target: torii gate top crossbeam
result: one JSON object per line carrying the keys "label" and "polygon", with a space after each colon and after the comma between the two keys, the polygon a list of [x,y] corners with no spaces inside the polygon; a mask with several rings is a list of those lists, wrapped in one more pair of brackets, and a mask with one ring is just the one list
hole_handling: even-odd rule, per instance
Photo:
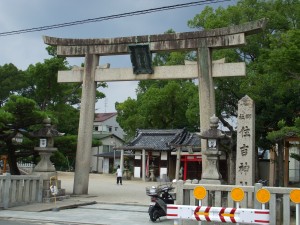
{"label": "torii gate top crossbeam", "polygon": [[123,54],[128,54],[128,45],[133,44],[150,43],[150,52],[154,52],[170,50],[178,50],[195,49],[202,46],[205,47],[222,48],[230,46],[237,46],[245,43],[244,36],[260,32],[266,26],[267,20],[264,19],[259,20],[240,25],[223,28],[219,28],[210,30],[169,34],[149,35],[125,37],[90,39],[76,39],[60,38],[45,36],[43,38],[45,44],[56,46],[58,47],[57,52],[58,55],[69,56],[83,56],[86,54],[110,55]]}

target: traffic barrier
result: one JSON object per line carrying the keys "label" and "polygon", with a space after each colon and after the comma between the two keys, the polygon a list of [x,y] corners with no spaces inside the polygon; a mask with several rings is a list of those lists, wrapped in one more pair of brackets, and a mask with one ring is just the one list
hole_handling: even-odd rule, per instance
{"label": "traffic barrier", "polygon": [[[258,202],[261,203],[261,209],[238,208],[240,207],[239,203],[244,199],[245,194],[243,189],[239,187],[236,187],[231,190],[230,196],[235,203],[235,208],[216,207],[206,206],[202,206],[202,200],[207,196],[207,190],[202,186],[198,186],[194,188],[193,194],[195,198],[199,200],[199,206],[179,205],[167,205],[167,219],[174,219],[174,224],[178,224],[178,221],[186,219],[191,220],[212,222],[231,223],[236,223],[259,224],[270,224],[270,211],[264,208],[267,206],[265,204],[269,202],[271,197],[270,191],[268,189],[264,188],[259,189],[256,193],[255,196]],[[300,189],[294,189],[290,191],[290,199],[296,206],[296,225],[300,224]]]}
{"label": "traffic barrier", "polygon": [[214,207],[206,206],[198,206],[176,205],[167,205],[167,219],[175,219],[173,220],[183,219],[201,221],[215,222],[232,223],[238,223],[259,224],[269,224],[269,210],[257,209],[233,208]]}
{"label": "traffic barrier", "polygon": [[[201,201],[201,205],[208,206],[222,207],[263,209],[263,207],[269,210],[270,216],[270,224],[278,224],[280,220],[283,225],[294,224],[298,223],[300,225],[300,188],[276,187],[262,186],[262,184],[257,183],[253,186],[224,185],[206,184],[200,184],[196,180],[183,182],[181,180],[176,183],[176,205],[189,205],[198,206]],[[260,201],[256,198],[256,194],[261,189],[265,189],[269,191],[270,195],[270,199],[267,203],[263,203],[264,197],[262,194]],[[197,200],[197,198],[193,196],[193,191],[200,186],[201,186],[207,190],[203,193],[207,195],[201,200]],[[241,188],[244,192],[244,199],[240,198],[238,192],[233,196],[237,196],[236,200],[233,199],[232,194],[232,189]],[[178,219],[178,224],[185,223],[179,219]],[[291,192],[294,195],[290,196]],[[243,201],[236,201],[241,199]],[[290,198],[294,198],[294,201]]]}
{"label": "traffic barrier", "polygon": [[202,200],[206,197],[207,191],[203,186],[198,186],[194,188],[193,194],[195,198],[199,200],[199,206],[175,205],[167,205],[167,219],[173,219],[177,224],[177,220],[181,220],[184,219],[202,221],[212,222],[233,223],[261,224],[270,224],[270,215],[269,210],[265,210],[265,205],[270,199],[270,192],[266,189],[260,189],[256,194],[256,198],[262,205],[262,209],[256,209],[240,208],[239,204],[244,198],[245,194],[243,189],[238,187],[231,189],[231,198],[236,202],[236,208],[213,207],[209,206],[202,206]]}

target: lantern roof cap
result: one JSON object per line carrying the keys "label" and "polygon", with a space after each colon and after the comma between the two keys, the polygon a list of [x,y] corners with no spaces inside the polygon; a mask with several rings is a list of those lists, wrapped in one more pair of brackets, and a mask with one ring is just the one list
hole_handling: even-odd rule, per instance
{"label": "lantern roof cap", "polygon": [[62,136],[66,133],[62,133],[56,130],[51,124],[51,119],[49,118],[45,118],[43,121],[43,127],[40,129],[31,133],[32,136],[37,137],[44,137],[46,138],[51,137],[55,137]]}
{"label": "lantern roof cap", "polygon": [[210,118],[210,128],[207,130],[202,131],[199,135],[202,139],[221,139],[228,138],[228,136],[222,132],[220,131],[222,130],[217,129],[218,127],[219,118],[215,116],[215,114],[211,117]]}

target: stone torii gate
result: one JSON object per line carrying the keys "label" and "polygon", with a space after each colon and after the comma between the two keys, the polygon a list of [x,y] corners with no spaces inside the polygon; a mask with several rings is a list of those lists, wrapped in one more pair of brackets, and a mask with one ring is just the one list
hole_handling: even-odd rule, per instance
{"label": "stone torii gate", "polygon": [[[155,79],[189,79],[198,78],[199,82],[200,130],[205,130],[209,128],[209,119],[215,112],[215,98],[213,81],[213,77],[245,75],[245,63],[212,63],[212,49],[229,48],[239,46],[246,44],[245,36],[260,32],[265,26],[267,20],[260,20],[240,25],[203,31],[179,33],[112,38],[90,39],[72,39],[58,38],[45,36],[43,37],[45,44],[57,46],[57,55],[69,57],[85,57],[85,67],[71,70],[72,71],[59,71],[58,82],[82,82],[82,95],[80,111],[80,115],[74,184],[73,191],[74,194],[87,194],[89,177],[91,147],[95,104],[96,82],[105,81],[121,81]],[[153,74],[141,74],[137,75],[133,73],[132,69],[124,69],[118,68],[114,69],[102,68],[98,67],[100,56],[129,54],[129,45],[138,45],[140,44],[148,44],[150,52],[189,50],[196,50],[198,55],[197,63],[183,66],[169,66],[155,67]],[[206,150],[206,142],[202,140],[201,147]],[[207,165],[204,157],[202,167]]]}

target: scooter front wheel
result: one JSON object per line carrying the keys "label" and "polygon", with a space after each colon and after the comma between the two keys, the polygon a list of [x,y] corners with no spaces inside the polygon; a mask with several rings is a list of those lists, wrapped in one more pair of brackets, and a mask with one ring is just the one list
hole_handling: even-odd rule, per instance
{"label": "scooter front wheel", "polygon": [[159,213],[159,209],[158,211],[157,207],[153,207],[149,213],[150,218],[152,222],[154,222],[158,219],[160,214]]}

